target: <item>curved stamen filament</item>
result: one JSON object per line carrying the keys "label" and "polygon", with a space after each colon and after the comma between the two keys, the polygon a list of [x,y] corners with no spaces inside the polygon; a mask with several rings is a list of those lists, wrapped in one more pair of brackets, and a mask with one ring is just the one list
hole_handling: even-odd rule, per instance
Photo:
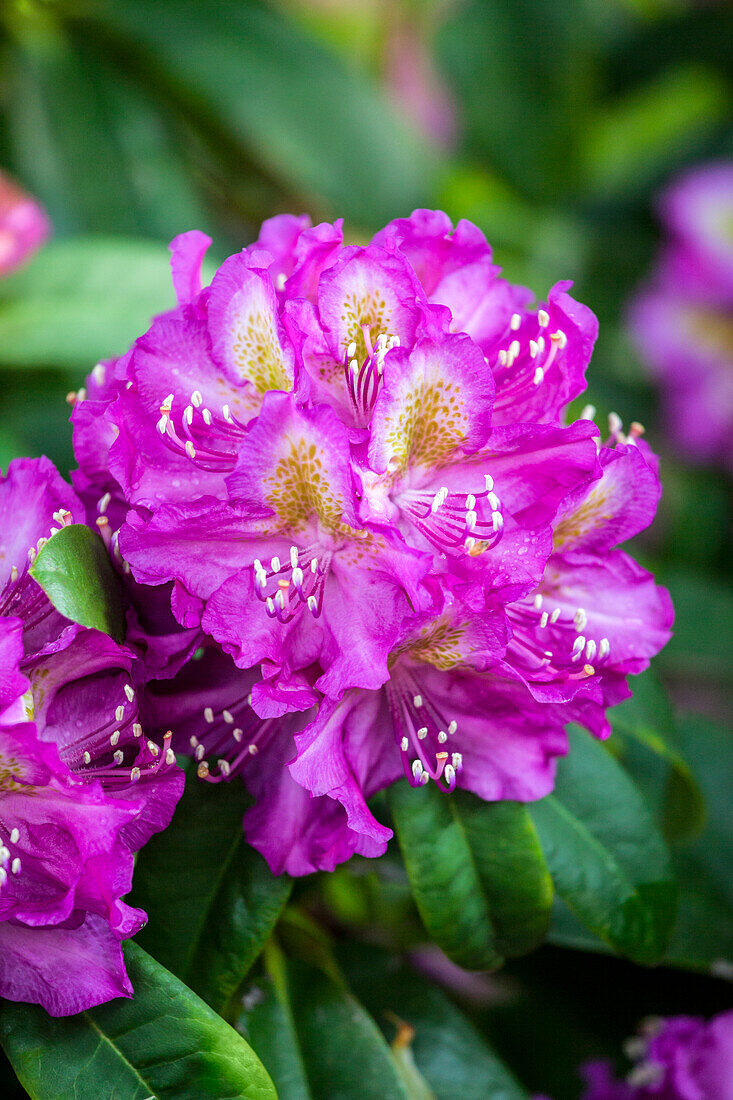
{"label": "curved stamen filament", "polygon": [[503,535],[504,521],[499,500],[493,490],[493,478],[485,474],[486,489],[482,492],[474,493],[449,492],[445,486],[436,492],[408,490],[399,497],[399,506],[426,538],[441,550],[456,551],[460,549],[474,556],[498,544]]}
{"label": "curved stamen filament", "polygon": [[315,618],[319,618],[322,610],[325,582],[333,555],[331,551],[327,551],[320,556],[315,555],[315,547],[299,548],[293,545],[287,562],[281,563],[279,557],[272,557],[268,568],[257,558],[253,564],[255,593],[265,605],[268,616],[284,624],[290,622],[305,606]]}
{"label": "curved stamen filament", "polygon": [[358,423],[365,427],[371,417],[377,398],[382,378],[386,354],[401,343],[399,337],[380,333],[374,347],[372,344],[369,325],[362,326],[367,355],[361,366],[355,357],[357,348],[355,340],[348,345],[344,363],[345,379],[354,415]]}
{"label": "curved stamen filament", "polygon": [[[387,691],[395,738],[399,748],[404,772],[411,786],[422,786],[432,779],[443,791],[450,792],[455,788],[457,774],[462,768],[462,757],[460,753],[450,751],[448,742],[458,729],[455,721],[446,722],[442,714],[420,689],[413,675],[403,671],[398,680],[388,684]],[[428,747],[435,752],[432,761],[428,752]]]}

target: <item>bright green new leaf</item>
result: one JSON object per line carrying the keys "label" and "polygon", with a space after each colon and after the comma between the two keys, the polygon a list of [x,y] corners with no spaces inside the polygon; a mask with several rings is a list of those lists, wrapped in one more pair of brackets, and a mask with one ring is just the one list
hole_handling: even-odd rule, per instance
{"label": "bright green new leaf", "polygon": [[124,946],[128,973],[135,989],[134,999],[120,998],[74,1017],[52,1018],[38,1006],[3,1001],[0,1005],[0,1040],[31,1100],[98,1100],[102,1097],[118,1097],[130,1100],[277,1100],[276,1090],[261,1063],[244,1039],[176,978],[132,942]]}
{"label": "bright green new leaf", "polygon": [[669,854],[651,813],[633,782],[605,748],[579,727],[569,728],[570,749],[567,757],[560,759],[554,793],[529,807],[558,893],[584,925],[619,952],[641,963],[659,962],[665,953],[675,914],[675,887]]}
{"label": "bright green new leaf", "polygon": [[121,583],[110,562],[107,551],[100,537],[89,528],[81,524],[73,524],[62,528],[49,539],[39,552],[30,571],[57,610],[67,618],[84,626],[99,630],[119,641],[124,640],[125,624]]}
{"label": "bright green new leaf", "polygon": [[474,969],[489,969],[499,966],[504,956],[518,955],[536,948],[547,930],[553,889],[534,826],[524,805],[510,802],[488,804],[461,790],[447,796],[431,784],[416,790],[403,781],[389,789],[389,804],[416,904],[428,932],[457,964]]}

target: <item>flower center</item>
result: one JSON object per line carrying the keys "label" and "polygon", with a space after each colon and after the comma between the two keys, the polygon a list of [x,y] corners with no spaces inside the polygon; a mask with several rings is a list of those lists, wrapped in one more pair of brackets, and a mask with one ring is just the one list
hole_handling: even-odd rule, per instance
{"label": "flower center", "polygon": [[232,413],[228,405],[223,405],[221,414],[213,413],[203,405],[203,397],[199,391],[193,391],[190,402],[176,418],[173,413],[174,394],[169,394],[160,406],[160,417],[156,426],[164,445],[176,455],[187,458],[201,469],[210,472],[228,473],[234,468],[238,444],[246,433],[246,427]]}
{"label": "flower center", "polygon": [[550,318],[546,310],[539,309],[535,324],[530,316],[524,319],[517,313],[513,314],[509,326],[512,333],[516,333],[506,348],[500,349],[493,370],[497,383],[497,394],[495,407],[503,407],[532,392],[533,388],[539,386],[552,366],[557,356],[567,345],[567,335],[561,330],[546,335]]}
{"label": "flower center", "polygon": [[[261,719],[251,708],[251,693],[244,697],[230,702],[227,708],[215,711],[211,706],[206,706],[203,711],[204,720],[208,727],[205,737],[205,744],[195,735],[190,736],[190,745],[198,765],[197,772],[199,778],[214,783],[221,782],[242,771],[246,763],[259,752],[263,742],[276,724],[276,719]],[[211,774],[211,765],[205,757],[207,752],[216,759],[218,774]]]}
{"label": "flower center", "polygon": [[321,615],[326,577],[333,557],[333,551],[324,551],[319,557],[314,546],[302,549],[291,544],[289,561],[283,564],[277,556],[273,556],[268,567],[257,558],[254,562],[254,586],[257,596],[265,605],[268,616],[282,623],[290,622],[303,607],[307,608],[316,620]]}
{"label": "flower center", "polygon": [[393,725],[394,736],[400,751],[404,772],[411,786],[415,787],[425,785],[432,779],[443,791],[450,792],[455,788],[457,774],[462,770],[462,754],[450,751],[446,747],[458,729],[456,720],[447,720],[438,707],[426,696],[413,672],[403,669],[387,683],[387,694]]}
{"label": "flower center", "polygon": [[[538,592],[534,597],[508,607],[506,611],[515,630],[510,646],[521,669],[530,677],[540,674],[563,680],[584,680],[595,675],[599,666],[606,662],[610,653],[610,642],[604,637],[597,641],[586,637],[587,614],[584,608],[577,607],[572,616],[557,606],[551,607],[549,599]],[[546,632],[546,646],[537,636]],[[576,635],[571,645],[569,641],[572,631]]]}
{"label": "flower center", "polygon": [[476,494],[449,491],[448,487],[442,487],[436,492],[432,490],[407,490],[399,493],[396,502],[403,514],[440,552],[464,552],[472,556],[476,556],[497,545],[503,534],[504,521],[499,499],[493,491],[494,481],[488,473],[485,477],[485,490]]}
{"label": "flower center", "polygon": [[384,332],[380,332],[373,347],[371,340],[369,325],[362,325],[364,357],[360,365],[357,355],[357,341],[353,340],[348,345],[344,362],[345,379],[354,416],[359,426],[365,427],[370,420],[376,401],[383,376],[384,362],[387,352],[400,345],[400,336],[392,336]]}

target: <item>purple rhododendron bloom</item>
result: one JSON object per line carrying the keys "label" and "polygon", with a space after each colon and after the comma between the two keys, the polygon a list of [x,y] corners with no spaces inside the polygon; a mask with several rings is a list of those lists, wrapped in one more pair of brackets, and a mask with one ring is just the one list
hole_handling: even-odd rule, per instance
{"label": "purple rhododendron bloom", "polygon": [[29,571],[41,547],[65,524],[85,519],[82,503],[47,459],[18,459],[0,479],[0,889],[0,995],[17,1000],[39,1001],[52,1015],[67,1015],[131,991],[119,944],[145,923],[145,913],[130,908],[121,899],[131,887],[134,852],[169,822],[184,784],[166,733],[162,746],[145,737],[140,721],[136,654],[103,634],[70,622],[56,611]]}
{"label": "purple rhododendron bloom", "polygon": [[49,236],[50,226],[48,216],[40,204],[25,192],[4,173],[0,171],[0,276],[8,275],[26,262],[41,246]]}
{"label": "purple rhododendron bloom", "polygon": [[690,456],[705,461],[718,461],[733,469],[733,231],[733,162],[706,165],[685,175],[662,198],[660,210],[669,238],[650,281],[632,305],[630,320],[641,354],[661,383],[662,401],[673,438]]}
{"label": "purple rhododendron bloom", "polygon": [[603,1062],[591,1063],[581,1068],[587,1087],[582,1100],[731,1100],[733,1096],[733,1010],[706,1021],[700,1018],[683,1016],[645,1021],[639,1035],[627,1044],[627,1052],[635,1063],[625,1082],[616,1081],[608,1064]]}
{"label": "purple rhododendron bloom", "polygon": [[[199,269],[208,239],[194,231],[172,242],[172,268],[178,306],[153,324],[122,358],[96,367],[73,412],[78,490],[110,527],[112,543],[137,584],[168,593],[178,629],[160,628],[150,647],[170,646],[165,675],[173,678],[149,691],[152,730],[170,721],[210,782],[242,775],[257,804],[245,819],[245,832],[276,869],[299,873],[333,865],[354,852],[379,855],[391,835],[367,809],[368,797],[404,774],[412,784],[463,785],[485,799],[537,799],[552,789],[555,758],[566,751],[565,723],[580,720],[600,737],[609,734],[604,708],[627,696],[626,675],[641,671],[668,638],[672,615],[668,596],[617,545],[651,523],[660,493],[655,461],[635,425],[626,436],[615,419],[605,445],[590,417],[565,423],[566,404],[581,393],[597,329],[595,317],[558,283],[540,306],[530,305],[531,292],[504,281],[478,228],[432,210],[392,222],[365,247],[343,245],[341,223],[311,227],[307,219],[281,215],[264,224],[259,241],[224,263],[206,288]],[[203,658],[186,662],[199,636],[207,638]]]}

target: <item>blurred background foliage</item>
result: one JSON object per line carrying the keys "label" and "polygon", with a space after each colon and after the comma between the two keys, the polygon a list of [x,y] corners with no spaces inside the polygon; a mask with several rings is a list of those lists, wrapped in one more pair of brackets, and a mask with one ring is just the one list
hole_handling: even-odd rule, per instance
{"label": "blurred background foliage", "polygon": [[[676,858],[690,883],[671,961],[704,971],[733,956],[733,845],[716,751],[733,661],[729,482],[721,470],[688,466],[664,438],[655,395],[624,326],[628,300],[651,266],[660,239],[653,206],[656,192],[689,164],[733,156],[733,8],[725,3],[660,0],[107,0],[4,0],[0,6],[0,164],[45,205],[53,222],[54,238],[25,269],[0,282],[0,466],[16,454],[48,454],[66,471],[72,463],[65,394],[78,388],[97,359],[123,352],[153,314],[172,304],[165,247],[173,235],[196,226],[213,235],[217,260],[254,239],[260,221],[281,211],[308,211],[315,220],[345,217],[347,237],[362,241],[385,222],[420,206],[442,206],[453,219],[470,218],[485,231],[507,276],[544,295],[554,280],[568,278],[601,320],[587,398],[597,406],[599,424],[611,410],[646,425],[649,441],[662,454],[665,497],[658,522],[636,551],[673,590],[678,631],[656,666],[679,711],[702,711],[708,720],[674,717],[651,679],[619,722],[616,751],[669,819],[670,782],[678,798],[667,831],[685,840]],[[645,971],[607,957],[572,955],[550,946],[476,989],[444,978],[474,1022],[461,1032],[468,1059],[475,1031],[490,1035],[528,1086],[572,1097],[571,1067],[581,1055],[609,1052],[644,1011],[713,1011],[730,1003],[730,986],[700,975]],[[382,949],[407,941],[415,918],[401,875],[386,859],[376,867],[355,865],[299,890],[308,908],[368,944],[380,914]],[[377,964],[374,943],[366,959],[354,948],[341,963],[355,987],[379,1013],[379,975],[395,966],[393,955]],[[436,1028],[457,1010],[435,990],[420,1008]],[[559,918],[555,940],[578,943],[575,931]],[[699,767],[693,778],[674,756],[681,747]],[[698,959],[683,957],[694,938]],[[526,1019],[535,1022],[528,1053]],[[695,808],[701,788],[708,808]],[[703,924],[713,939],[702,945]]]}

